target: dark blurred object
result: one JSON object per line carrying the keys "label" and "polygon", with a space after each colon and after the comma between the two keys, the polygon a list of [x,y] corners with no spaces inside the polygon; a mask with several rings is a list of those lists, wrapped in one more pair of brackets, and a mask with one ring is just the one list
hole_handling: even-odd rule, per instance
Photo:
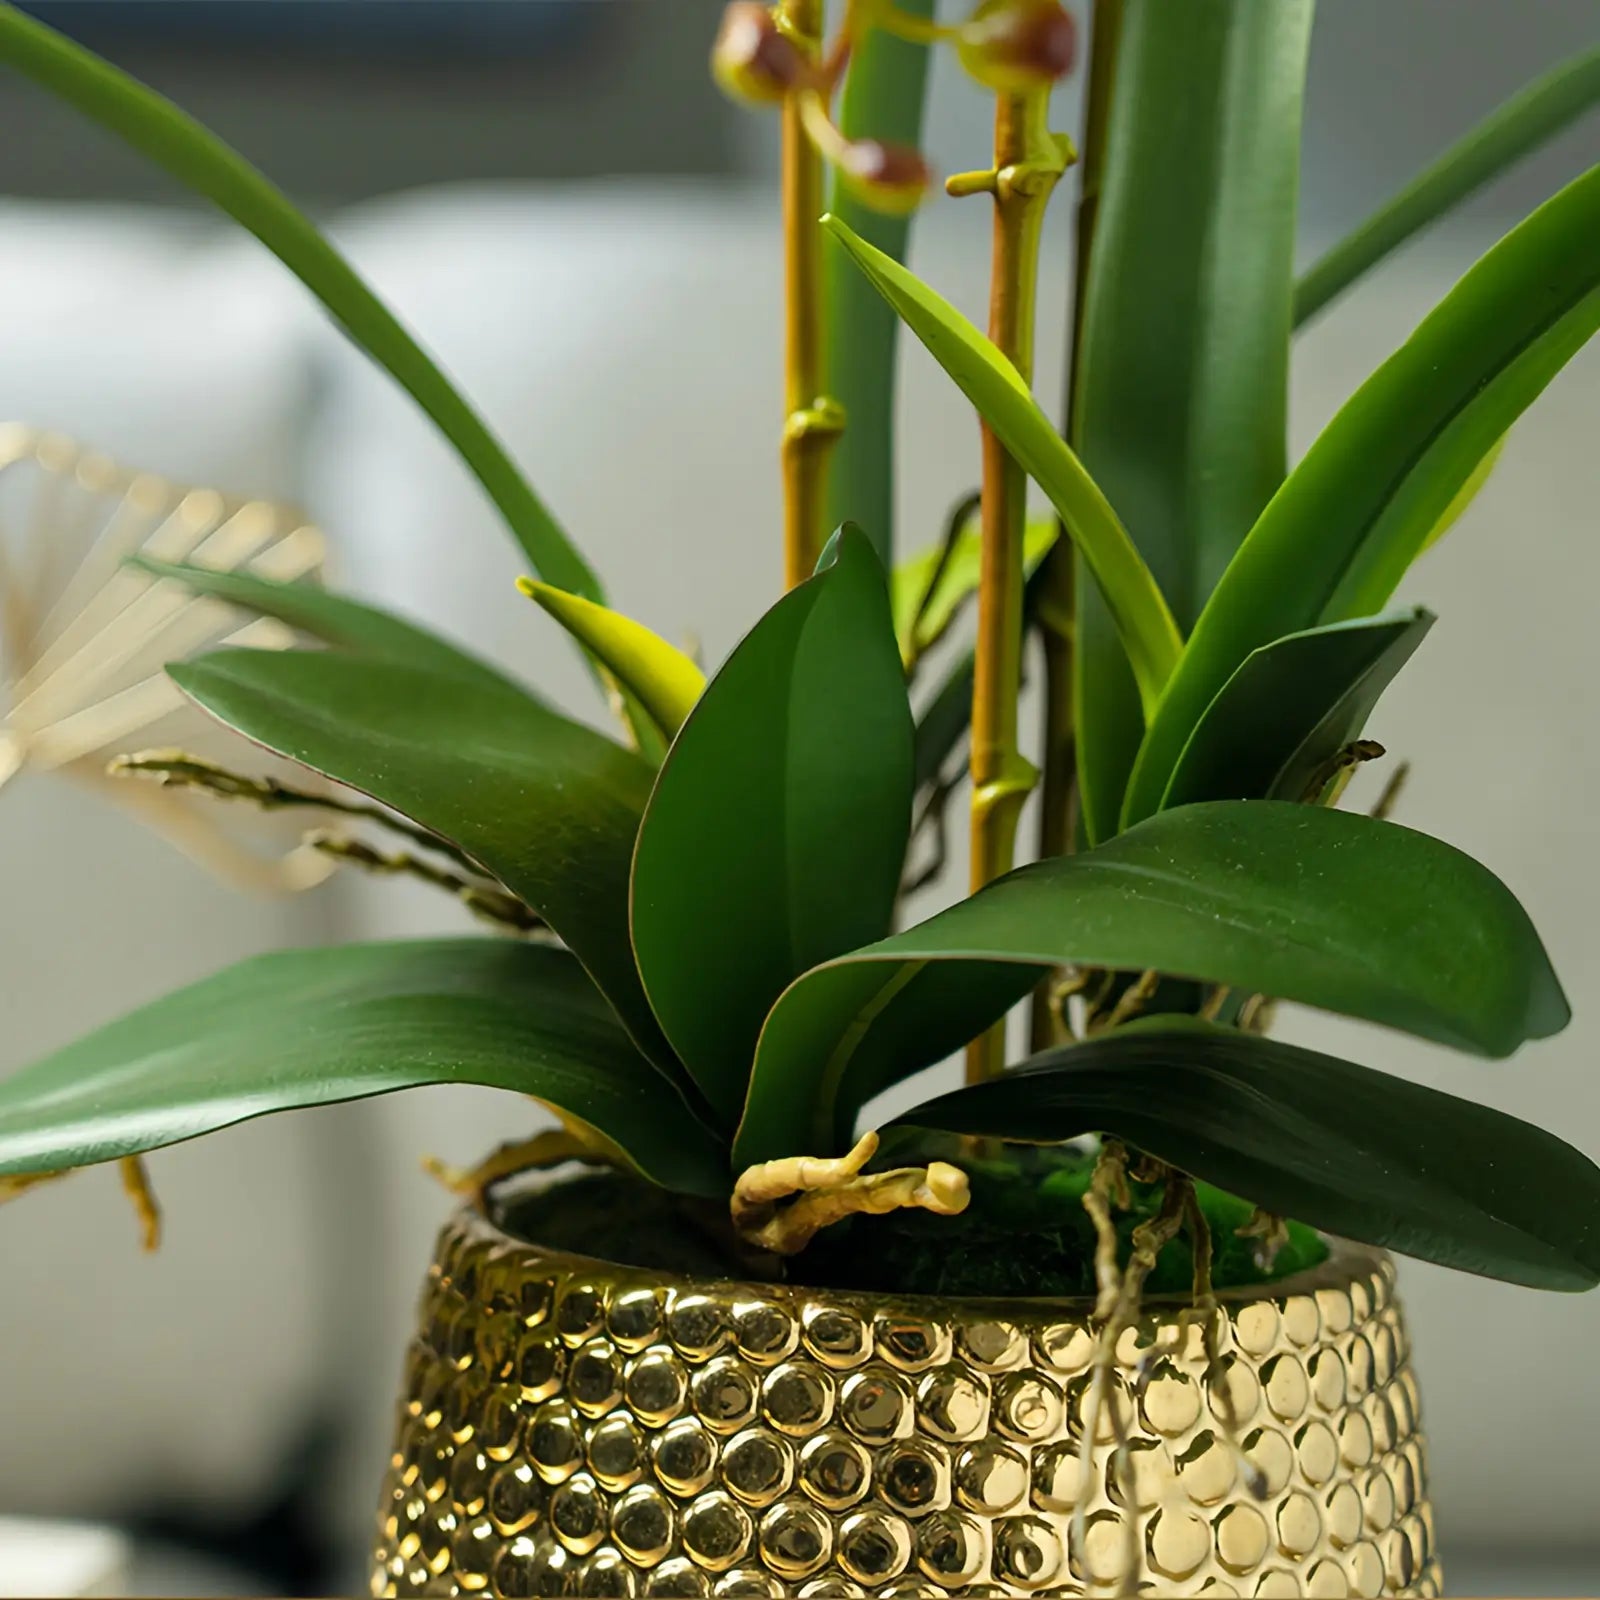
{"label": "dark blurred object", "polygon": [[274,1477],[276,1487],[262,1504],[234,1518],[215,1519],[186,1509],[155,1506],[131,1516],[124,1525],[137,1544],[202,1559],[220,1570],[236,1572],[250,1583],[249,1593],[286,1596],[335,1594],[345,1573],[328,1528],[326,1500],[330,1490],[329,1464],[337,1445],[337,1426],[330,1420],[310,1420],[287,1451]]}
{"label": "dark blurred object", "polygon": [[[712,88],[706,63],[722,0],[27,0],[26,9],[103,52],[183,105],[246,154],[303,204],[327,208],[425,184],[646,175],[724,175],[736,167],[739,114]],[[0,195],[183,202],[145,163],[84,126],[72,113],[12,75],[0,73]]]}
{"label": "dark blurred object", "polygon": [[359,52],[366,58],[403,58],[424,51],[434,60],[440,52],[460,60],[507,49],[530,52],[567,50],[604,25],[605,7],[590,0],[22,0],[24,10],[98,48],[118,43],[237,46],[259,44],[291,50]]}

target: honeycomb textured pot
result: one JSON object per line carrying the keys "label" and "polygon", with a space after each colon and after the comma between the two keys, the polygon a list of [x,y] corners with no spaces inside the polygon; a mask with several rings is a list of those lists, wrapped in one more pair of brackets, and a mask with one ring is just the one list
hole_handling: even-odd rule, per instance
{"label": "honeycomb textured pot", "polygon": [[[1110,1409],[1088,1407],[1093,1339],[1083,1302],[904,1298],[675,1278],[545,1250],[510,1237],[475,1213],[461,1213],[442,1230],[408,1361],[396,1446],[380,1509],[372,1582],[375,1595],[1108,1595],[1127,1592],[1130,1557],[1141,1592],[1164,1595],[1438,1595],[1440,1586],[1415,1383],[1388,1257],[1344,1244],[1313,1274],[1224,1297],[1220,1360],[1209,1372],[1197,1330],[1180,1328],[1176,1306],[1155,1306],[1123,1337],[1113,1378],[1128,1426],[1129,1455],[1115,1472]],[[1079,1471],[1083,1425],[1095,1417],[1089,1470]]]}

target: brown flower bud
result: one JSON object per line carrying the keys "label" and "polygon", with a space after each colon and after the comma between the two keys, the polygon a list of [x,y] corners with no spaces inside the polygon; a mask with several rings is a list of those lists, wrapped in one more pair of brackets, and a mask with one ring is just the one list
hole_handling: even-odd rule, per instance
{"label": "brown flower bud", "polygon": [[959,31],[957,49],[966,72],[997,93],[1017,94],[1047,86],[1071,70],[1076,56],[1076,24],[1058,0],[982,0]]}
{"label": "brown flower bud", "polygon": [[771,10],[754,0],[734,0],[725,9],[711,55],[712,74],[724,92],[737,101],[755,104],[775,104],[807,77],[807,64],[799,48],[781,31]]}
{"label": "brown flower bud", "polygon": [[849,142],[838,154],[837,165],[846,182],[873,208],[891,214],[903,214],[911,211],[919,204],[929,184],[930,172],[920,153],[912,147],[861,137]]}

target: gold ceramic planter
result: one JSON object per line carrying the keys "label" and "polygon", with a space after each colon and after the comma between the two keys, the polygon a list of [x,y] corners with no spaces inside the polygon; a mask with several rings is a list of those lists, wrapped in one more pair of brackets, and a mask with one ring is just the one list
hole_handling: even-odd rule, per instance
{"label": "gold ceramic planter", "polygon": [[[426,1285],[374,1553],[373,1593],[532,1595],[1108,1595],[1121,1591],[1134,1517],[1140,1592],[1155,1595],[1438,1595],[1439,1581],[1415,1383],[1388,1257],[1343,1244],[1321,1268],[1263,1291],[1224,1295],[1223,1369],[1209,1381],[1197,1341],[1139,1368],[1153,1340],[1176,1343],[1175,1308],[1154,1307],[1123,1340],[1116,1382],[1139,1390],[1130,1433],[1133,1468],[1112,1482],[1109,1417],[1101,1421],[1086,1485],[1079,1478],[1079,1443],[1092,1341],[1082,1302],[886,1298],[758,1284],[685,1280],[542,1250],[467,1211],[445,1226]],[[1232,1393],[1238,1439],[1260,1482],[1226,1441],[1224,1384]],[[1071,1531],[1082,1495],[1085,1537],[1080,1550]]]}

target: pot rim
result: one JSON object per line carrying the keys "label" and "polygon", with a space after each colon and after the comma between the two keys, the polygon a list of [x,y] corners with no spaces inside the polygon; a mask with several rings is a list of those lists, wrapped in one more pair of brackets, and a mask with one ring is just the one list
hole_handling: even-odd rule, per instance
{"label": "pot rim", "polygon": [[[1089,1320],[1096,1302],[1094,1296],[978,1296],[953,1294],[885,1292],[729,1276],[713,1278],[633,1265],[541,1243],[512,1230],[502,1221],[509,1202],[549,1185],[545,1177],[490,1199],[488,1212],[470,1203],[458,1209],[450,1220],[476,1239],[524,1253],[534,1253],[579,1275],[629,1276],[661,1287],[697,1291],[713,1285],[720,1291],[747,1291],[751,1299],[780,1295],[824,1299],[841,1304],[893,1307],[915,1316],[948,1315],[953,1307],[974,1315],[986,1312],[1063,1320]],[[1397,1273],[1392,1257],[1386,1250],[1329,1234],[1319,1234],[1329,1246],[1329,1256],[1316,1265],[1269,1283],[1233,1286],[1215,1291],[1217,1302],[1231,1305],[1278,1302],[1378,1275],[1392,1291]],[[1141,1314],[1189,1308],[1194,1300],[1188,1293],[1149,1295],[1141,1299]]]}

